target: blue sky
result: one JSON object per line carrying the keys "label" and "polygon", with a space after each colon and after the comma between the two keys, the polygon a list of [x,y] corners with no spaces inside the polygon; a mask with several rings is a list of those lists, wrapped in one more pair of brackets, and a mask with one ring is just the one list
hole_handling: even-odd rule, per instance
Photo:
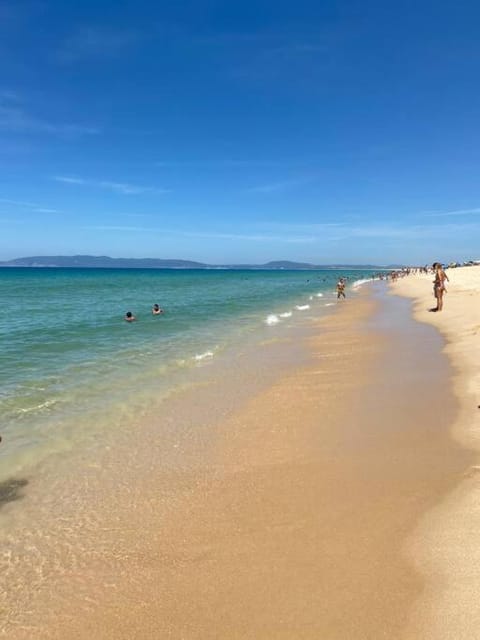
{"label": "blue sky", "polygon": [[480,6],[478,2],[411,1],[287,2],[276,0],[145,2],[0,0],[0,260],[32,255],[85,254],[190,259],[213,263],[242,263],[286,259],[318,263],[385,263],[480,258]]}

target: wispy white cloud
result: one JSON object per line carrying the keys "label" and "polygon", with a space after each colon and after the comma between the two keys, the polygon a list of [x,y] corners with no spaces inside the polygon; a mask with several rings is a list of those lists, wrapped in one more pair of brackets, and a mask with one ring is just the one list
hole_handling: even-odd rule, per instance
{"label": "wispy white cloud", "polygon": [[480,223],[476,220],[454,222],[445,220],[441,222],[420,224],[401,224],[397,221],[367,221],[363,224],[344,221],[335,222],[303,223],[259,222],[246,228],[218,227],[210,228],[206,226],[183,229],[170,226],[157,227],[153,221],[127,224],[99,225],[88,227],[90,230],[123,234],[132,233],[150,237],[158,235],[164,241],[180,242],[179,238],[186,238],[210,241],[214,243],[254,243],[259,245],[296,246],[315,247],[319,250],[342,244],[360,247],[367,246],[402,247],[409,246],[427,250],[434,246],[450,245],[452,238],[464,238],[477,237],[480,232]]}
{"label": "wispy white cloud", "polygon": [[29,202],[25,201],[8,199],[4,198],[0,198],[0,202],[8,205],[12,205],[24,209],[28,209],[34,212],[47,214],[52,213],[61,213],[56,209],[48,207],[44,207],[36,203]]}
{"label": "wispy white cloud", "polygon": [[18,96],[9,91],[0,93],[0,129],[12,133],[31,133],[57,135],[69,137],[98,134],[100,129],[84,124],[63,122],[56,122],[36,116],[28,112],[20,102]]}
{"label": "wispy white cloud", "polygon": [[54,180],[65,183],[69,184],[82,185],[86,184],[86,181],[80,178],[71,177],[67,176],[54,176]]}
{"label": "wispy white cloud", "polygon": [[127,183],[122,183],[107,181],[101,181],[97,183],[99,187],[108,189],[124,194],[140,194],[149,192],[160,193],[166,193],[169,191],[165,189],[160,189],[155,187],[143,186],[135,185]]}
{"label": "wispy white cloud", "polygon": [[435,238],[447,238],[464,233],[480,231],[480,224],[475,221],[460,223],[442,222],[423,224],[403,224],[371,221],[364,224],[352,223],[347,221],[318,223],[258,223],[256,227],[273,231],[282,231],[293,234],[309,234],[319,240],[327,238],[339,240],[348,238],[390,240],[409,240]]}
{"label": "wispy white cloud", "polygon": [[299,244],[315,242],[315,237],[311,236],[272,235],[270,234],[245,234],[229,233],[207,232],[194,232],[183,232],[182,235],[199,238],[203,238],[227,240],[236,240],[262,242],[301,243]]}
{"label": "wispy white cloud", "polygon": [[0,89],[0,101],[14,101],[12,102],[20,101],[20,97],[18,93],[17,92],[10,89]]}
{"label": "wispy white cloud", "polygon": [[108,26],[84,26],[68,37],[57,52],[57,58],[60,62],[67,63],[73,63],[84,59],[97,58],[114,57],[137,42],[139,38],[139,34],[130,30],[118,29]]}
{"label": "wispy white cloud", "polygon": [[386,225],[373,226],[365,225],[366,226],[354,227],[348,227],[344,230],[351,236],[367,238],[409,238],[417,236],[424,233],[432,228],[419,226],[409,227],[398,227]]}
{"label": "wispy white cloud", "polygon": [[378,225],[374,224],[352,227],[346,226],[342,231],[345,237],[367,238],[401,240],[427,240],[442,239],[449,240],[459,234],[465,234],[478,233],[480,230],[480,225],[476,223],[471,223],[457,224],[450,223],[446,224],[416,225],[403,225],[403,226],[383,224]]}
{"label": "wispy white cloud", "polygon": [[471,209],[467,209],[457,210],[442,212],[430,212],[423,214],[427,217],[444,217],[455,216],[472,215],[476,215],[480,214],[480,208],[473,208]]}
{"label": "wispy white cloud", "polygon": [[136,195],[148,193],[164,194],[169,192],[169,190],[155,187],[108,181],[100,180],[91,180],[73,176],[54,176],[53,180],[64,183],[73,185],[77,185],[108,189],[117,193],[128,195]]}
{"label": "wispy white cloud", "polygon": [[158,233],[165,237],[167,235],[194,238],[243,241],[254,242],[264,242],[297,243],[301,244],[314,242],[316,237],[310,236],[302,236],[263,234],[233,233],[210,231],[198,231],[194,230],[188,231],[176,229],[158,228],[135,226],[109,225],[95,225],[82,228],[97,231],[116,231],[123,232]]}
{"label": "wispy white cloud", "polygon": [[255,223],[255,227],[278,231],[293,233],[311,233],[309,234],[323,233],[328,230],[340,228],[346,226],[347,222],[332,222],[310,223],[293,223],[271,222],[260,222]]}
{"label": "wispy white cloud", "polygon": [[0,202],[12,205],[24,207],[34,208],[39,206],[38,204],[24,201],[8,199],[4,198],[0,198]]}

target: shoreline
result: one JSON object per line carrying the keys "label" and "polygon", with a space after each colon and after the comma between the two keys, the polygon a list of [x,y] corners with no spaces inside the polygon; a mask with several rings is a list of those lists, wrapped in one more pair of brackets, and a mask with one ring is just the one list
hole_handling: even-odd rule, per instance
{"label": "shoreline", "polygon": [[[9,476],[0,488],[0,504],[1,512],[0,545],[9,551],[0,558],[0,635],[20,633],[24,623],[24,612],[35,609],[31,600],[45,596],[44,604],[38,604],[39,626],[49,626],[41,619],[54,605],[48,598],[53,586],[65,579],[65,598],[83,578],[80,574],[93,558],[113,559],[117,552],[116,531],[121,536],[120,521],[126,532],[132,532],[131,514],[148,519],[145,509],[147,501],[155,502],[160,518],[169,518],[196,477],[208,472],[211,464],[212,444],[218,425],[247,402],[250,397],[262,392],[291,370],[312,360],[304,338],[313,332],[311,317],[300,312],[291,322],[289,318],[273,329],[262,323],[256,335],[246,335],[244,340],[225,349],[213,359],[190,370],[187,383],[180,383],[167,397],[153,398],[150,393],[140,394],[132,407],[125,406],[132,419],[126,429],[122,421],[118,427],[98,434],[94,423],[81,444],[71,449],[66,441],[66,457],[60,452],[41,461],[26,473]],[[316,311],[318,320],[331,316],[330,303],[319,300]],[[31,639],[37,631],[28,625],[24,637]],[[71,574],[72,566],[79,568],[79,576],[65,577]],[[157,384],[152,371],[149,388]],[[105,577],[99,574],[99,582],[103,584]],[[153,476],[157,483],[152,489]]]}
{"label": "shoreline", "polygon": [[425,590],[414,608],[408,627],[408,637],[420,637],[433,640],[476,637],[480,620],[477,595],[480,590],[480,549],[479,545],[480,513],[479,455],[480,451],[480,371],[478,365],[480,361],[480,266],[448,269],[449,282],[442,312],[433,314],[427,310],[433,303],[430,275],[410,276],[391,285],[391,293],[413,299],[414,317],[420,322],[434,326],[447,341],[444,350],[453,367],[452,386],[459,408],[450,428],[453,438],[471,452],[472,462],[466,469],[459,482],[440,504],[425,514],[407,544],[407,551],[418,571],[424,576]]}
{"label": "shoreline", "polygon": [[[4,443],[0,450],[0,482],[35,472],[36,463],[59,451],[65,453],[96,439],[103,440],[104,432],[129,428],[139,415],[156,408],[161,412],[164,399],[197,377],[197,369],[245,350],[252,344],[292,333],[299,324],[311,321],[312,316],[328,312],[334,298],[332,274],[310,279],[290,273],[264,277],[242,276],[235,272],[191,280],[185,276],[173,278],[151,274],[139,282],[116,272],[110,278],[97,274],[83,274],[82,278],[63,276],[55,289],[56,277],[23,281],[22,277],[7,284],[7,306],[15,308],[18,299],[32,299],[34,314],[10,323],[3,335],[6,366],[3,373],[5,392],[0,399],[4,420],[1,428]],[[143,307],[147,306],[148,317],[137,315],[140,321],[132,327],[123,321],[124,305],[117,297],[129,296],[136,289]],[[162,289],[163,301],[170,306],[162,319],[151,317],[149,304],[157,287]],[[37,314],[46,295],[50,300],[48,314]],[[73,284],[77,292],[76,304],[64,296]],[[92,304],[92,314],[84,312]]]}
{"label": "shoreline", "polygon": [[[450,397],[448,361],[440,354],[442,342],[433,330],[411,320],[408,303],[385,296],[385,287],[373,285],[340,305],[303,338],[313,359],[246,399],[228,416],[211,426],[207,443],[199,438],[180,451],[185,465],[171,468],[162,464],[161,447],[169,443],[148,441],[135,454],[136,467],[128,468],[120,487],[110,487],[89,522],[80,529],[83,546],[81,557],[67,547],[58,551],[63,570],[40,584],[30,605],[30,616],[9,626],[9,639],[129,639],[136,638],[291,638],[402,637],[410,609],[423,590],[423,581],[404,556],[404,544],[421,517],[453,488],[465,464],[465,452],[453,444],[447,431],[455,409]],[[445,404],[439,423],[431,419],[430,408],[440,385]],[[418,394],[418,380],[424,380],[432,362],[437,375],[423,384],[422,394]],[[424,355],[424,366],[408,375],[419,353]],[[154,438],[154,426],[143,433]]]}

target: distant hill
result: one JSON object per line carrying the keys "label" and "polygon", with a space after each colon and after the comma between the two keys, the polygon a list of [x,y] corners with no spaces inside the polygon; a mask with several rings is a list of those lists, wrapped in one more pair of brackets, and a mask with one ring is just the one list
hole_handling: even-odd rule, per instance
{"label": "distant hill", "polygon": [[18,258],[0,263],[0,267],[72,268],[129,268],[152,269],[164,268],[177,269],[250,269],[283,270],[348,269],[379,269],[386,268],[373,265],[317,265],[306,263],[287,261],[273,261],[260,265],[245,264],[241,265],[213,265],[192,261],[176,259],[139,258],[113,258],[106,256],[75,255],[77,256],[38,256]]}
{"label": "distant hill", "polygon": [[208,265],[192,261],[168,259],[167,260],[146,258],[142,259],[120,258],[113,258],[105,256],[76,255],[78,256],[38,256],[19,258],[4,262],[0,262],[0,266],[7,267],[52,267],[75,268],[206,268]]}

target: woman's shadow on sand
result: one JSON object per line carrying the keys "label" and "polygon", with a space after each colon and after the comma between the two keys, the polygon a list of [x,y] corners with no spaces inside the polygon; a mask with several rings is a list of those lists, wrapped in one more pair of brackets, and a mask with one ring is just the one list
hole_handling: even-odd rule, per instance
{"label": "woman's shadow on sand", "polygon": [[0,509],[7,503],[22,499],[24,496],[22,490],[28,483],[28,479],[20,479],[13,478],[0,482]]}

